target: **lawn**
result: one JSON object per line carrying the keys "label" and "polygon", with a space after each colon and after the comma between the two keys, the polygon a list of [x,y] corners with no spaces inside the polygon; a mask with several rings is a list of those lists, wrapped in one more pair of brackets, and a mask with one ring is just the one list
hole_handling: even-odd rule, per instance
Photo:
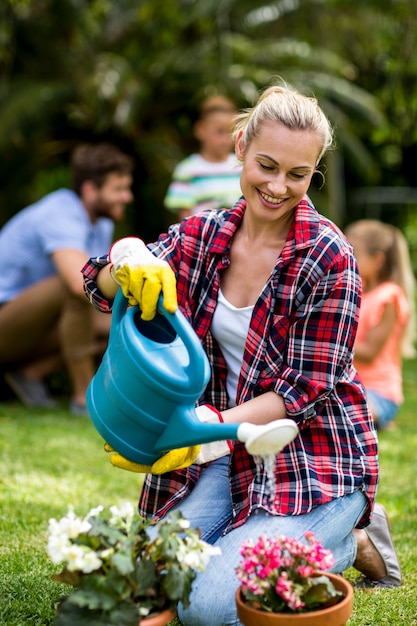
{"label": "lawn", "polygon": [[[141,476],[113,468],[105,457],[101,439],[88,419],[71,416],[64,408],[51,412],[25,409],[11,399],[0,403],[0,624],[10,626],[38,626],[52,624],[54,615],[51,604],[55,598],[68,589],[50,580],[50,574],[57,569],[48,561],[45,550],[48,518],[64,516],[70,504],[82,515],[95,505],[119,504],[127,499],[136,502],[140,488]],[[406,400],[397,419],[397,429],[380,435],[381,477],[378,499],[387,509],[391,520],[392,532],[403,570],[404,584],[400,589],[377,591],[355,591],[354,612],[348,626],[417,626],[417,579],[416,556],[417,530],[417,360],[405,363],[404,384]],[[349,570],[346,575],[353,581],[356,575],[354,570]]]}

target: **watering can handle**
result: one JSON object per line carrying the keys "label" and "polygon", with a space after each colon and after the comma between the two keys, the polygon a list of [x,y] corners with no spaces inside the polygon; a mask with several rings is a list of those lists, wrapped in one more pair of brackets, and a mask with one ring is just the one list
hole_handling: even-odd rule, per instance
{"label": "watering can handle", "polygon": [[124,296],[121,288],[119,288],[116,294],[112,307],[112,318],[110,332],[110,338],[112,337],[120,323],[127,309],[128,304],[128,300]]}
{"label": "watering can handle", "polygon": [[[179,309],[174,313],[169,313],[165,308],[163,304],[163,298],[161,294],[158,300],[158,311],[164,315],[170,324],[182,340],[189,356],[189,364],[184,368],[186,372],[192,374],[194,381],[199,372],[201,377],[202,385],[206,385],[209,377],[210,367],[208,360],[200,341],[195,332]],[[110,338],[120,323],[127,309],[128,301],[124,296],[122,290],[119,288],[114,301],[112,311],[112,321],[110,333]]]}

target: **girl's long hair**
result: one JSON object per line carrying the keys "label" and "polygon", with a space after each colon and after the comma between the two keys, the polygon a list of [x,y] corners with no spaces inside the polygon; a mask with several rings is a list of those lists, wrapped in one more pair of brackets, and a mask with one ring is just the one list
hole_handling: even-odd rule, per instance
{"label": "girl's long hair", "polygon": [[385,256],[385,262],[380,272],[379,280],[394,282],[402,288],[406,296],[409,307],[409,318],[402,335],[401,350],[402,356],[406,358],[413,358],[416,354],[414,345],[415,335],[415,282],[407,242],[399,229],[392,225],[384,223],[378,220],[364,219],[350,224],[346,229],[345,233],[348,238],[352,237],[362,243],[369,254],[372,255],[378,252],[383,252]]}

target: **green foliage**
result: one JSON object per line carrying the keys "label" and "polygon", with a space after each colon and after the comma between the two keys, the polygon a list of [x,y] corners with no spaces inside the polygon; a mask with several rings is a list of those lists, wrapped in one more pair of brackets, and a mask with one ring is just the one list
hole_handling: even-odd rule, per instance
{"label": "green foliage", "polygon": [[98,499],[105,507],[125,501],[137,499],[141,483],[141,476],[113,469],[103,450],[103,443],[89,420],[73,417],[64,409],[51,412],[24,408],[17,404],[0,402],[0,410],[0,523],[0,622],[6,626],[45,626],[53,623],[54,611],[52,604],[58,596],[68,594],[72,588],[52,581],[51,576],[56,568],[49,560],[45,550],[48,521],[51,517],[57,518],[66,513],[69,504],[88,510]]}
{"label": "green foliage", "polygon": [[69,151],[79,139],[108,139],[120,144],[135,155],[138,163],[135,186],[137,212],[131,214],[128,230],[152,239],[164,228],[169,218],[161,207],[174,165],[196,145],[192,136],[192,123],[197,101],[215,89],[230,94],[241,108],[252,104],[258,93],[279,75],[308,93],[316,94],[337,130],[337,147],[345,172],[328,176],[329,198],[324,189],[320,197],[323,211],[338,215],[337,194],[330,187],[343,187],[343,176],[346,172],[349,184],[413,184],[414,170],[408,164],[404,149],[409,148],[412,157],[417,131],[416,62],[413,54],[417,19],[413,0],[373,0],[363,3],[340,0],[296,0],[266,3],[262,0],[180,0],[168,0],[164,2],[124,0],[8,0],[0,9],[0,128],[0,204],[4,206],[0,224],[55,184],[52,176],[44,186],[38,181],[38,171],[58,169],[67,163]]}
{"label": "green foliage", "polygon": [[166,609],[174,609],[179,601],[188,608],[192,584],[198,571],[203,571],[211,555],[217,553],[215,549],[199,539],[199,530],[191,528],[180,512],[171,513],[158,524],[156,529],[153,523],[135,516],[133,507],[128,503],[121,508],[111,507],[111,515],[102,513],[99,506],[83,518],[77,517],[72,510],[59,521],[51,520],[47,551],[52,561],[64,565],[63,570],[52,576],[54,581],[73,585],[74,589],[57,607],[57,622],[63,626],[72,626],[75,612],[82,618],[92,618],[104,624],[125,624],[129,626],[136,626],[141,617],[157,614]]}

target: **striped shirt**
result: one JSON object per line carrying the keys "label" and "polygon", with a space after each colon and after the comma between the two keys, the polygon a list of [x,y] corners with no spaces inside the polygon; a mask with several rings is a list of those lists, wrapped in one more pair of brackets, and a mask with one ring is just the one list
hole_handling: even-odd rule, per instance
{"label": "striped shirt", "polygon": [[216,210],[222,208],[230,209],[241,194],[240,181],[241,165],[236,156],[232,152],[226,161],[214,162],[209,162],[199,154],[192,154],[178,164],[174,171],[172,180],[164,200],[165,207],[172,212],[177,212],[182,209],[189,209],[193,215],[207,209]]}
{"label": "striped shirt", "polygon": [[[364,390],[352,365],[353,346],[357,328],[361,289],[361,284],[352,249],[335,225],[319,215],[306,197],[295,209],[295,219],[274,269],[254,307],[238,382],[237,403],[242,403],[271,389],[284,398],[288,417],[295,420],[300,430],[300,435],[277,456],[275,462],[275,492],[270,496],[266,473],[246,451],[244,444],[236,442],[229,464],[233,517],[228,529],[241,525],[255,508],[263,508],[275,515],[299,515],[327,502],[360,489],[365,493],[372,508],[377,488],[379,470],[376,432],[367,407]],[[218,297],[221,270],[229,266],[231,240],[242,220],[247,204],[242,198],[232,210],[200,214],[173,226],[154,243],[149,246],[155,255],[168,261],[176,274],[179,306],[199,336],[211,363],[213,375],[199,403],[209,403],[221,410],[227,409],[226,363],[209,329]],[[158,519],[191,490],[198,480],[201,468],[193,464],[188,468],[156,476],[146,475],[139,504],[140,514]],[[104,311],[112,306],[97,291],[95,277],[100,265],[109,262],[104,258],[91,260],[84,270],[87,292],[92,302]],[[370,521],[368,510],[359,524],[365,525]]]}

